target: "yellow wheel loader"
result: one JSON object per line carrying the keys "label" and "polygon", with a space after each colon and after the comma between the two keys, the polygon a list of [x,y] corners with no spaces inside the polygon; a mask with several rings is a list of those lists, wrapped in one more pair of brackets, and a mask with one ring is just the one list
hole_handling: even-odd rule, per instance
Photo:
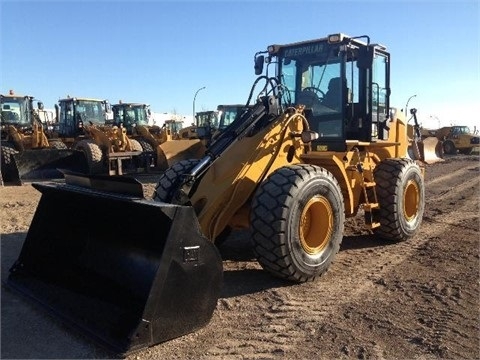
{"label": "yellow wheel loader", "polygon": [[1,121],[1,171],[3,183],[20,185],[24,180],[62,178],[63,174],[56,168],[67,168],[78,171],[83,170],[82,158],[75,152],[69,149],[58,139],[47,138],[44,128],[48,125],[41,122],[40,115],[44,112],[42,103],[38,101],[38,110],[33,107],[34,97],[17,95],[11,90],[8,95],[0,95]]}
{"label": "yellow wheel loader", "polygon": [[196,113],[196,124],[194,134],[195,137],[200,139],[208,146],[222,131],[226,129],[228,125],[234,121],[234,119],[248,109],[243,105],[238,104],[236,105],[218,105],[216,111],[205,111]]}
{"label": "yellow wheel loader", "polygon": [[440,141],[442,141],[444,153],[451,155],[456,155],[457,151],[461,154],[468,155],[472,153],[475,147],[480,147],[480,137],[472,132],[468,126],[449,126],[447,127],[443,127],[434,131],[433,136]]}
{"label": "yellow wheel loader", "polygon": [[217,108],[219,121],[218,122],[218,131],[222,131],[235,120],[237,116],[239,116],[242,112],[247,110],[244,104],[228,104],[226,105],[218,105]]}
{"label": "yellow wheel loader", "polygon": [[76,98],[69,97],[59,100],[56,106],[57,125],[53,135],[59,138],[70,148],[80,151],[84,154],[87,165],[87,174],[121,175],[131,173],[145,172],[149,166],[147,157],[143,152],[142,146],[137,140],[128,138],[126,129],[122,125],[118,126],[113,125],[107,121],[107,114],[110,110],[110,104],[105,100],[86,98]]}
{"label": "yellow wheel loader", "polygon": [[417,110],[414,108],[409,111],[414,121],[414,125],[408,124],[407,133],[410,140],[410,145],[408,149],[408,154],[411,159],[418,159],[427,164],[431,164],[444,161],[443,157],[444,153],[442,144],[443,143],[433,136],[425,136],[425,131],[420,126],[416,114]]}
{"label": "yellow wheel loader", "polygon": [[[182,122],[175,120],[167,120],[163,127],[148,124],[148,119],[151,114],[150,105],[139,103],[128,103],[120,102],[112,106],[114,118],[113,123],[119,127],[125,127],[129,138],[138,141],[142,148],[145,155],[149,156],[148,163],[149,165],[148,170],[155,171],[163,171],[178,161],[191,158],[200,158],[203,154],[206,148],[197,140],[193,139],[188,129],[182,129]],[[183,140],[180,142],[175,140]]]}
{"label": "yellow wheel loader", "polygon": [[[334,34],[325,38],[284,45],[274,45],[255,55],[256,74],[261,76],[254,83],[245,110],[211,143],[202,158],[180,161],[161,175],[152,201],[143,199],[141,184],[131,180],[66,175],[66,184],[35,184],[42,196],[19,258],[11,269],[7,284],[44,304],[52,311],[119,353],[126,353],[162,342],[195,330],[207,324],[215,308],[222,284],[222,261],[214,245],[228,229],[249,228],[258,260],[264,269],[275,276],[294,282],[312,281],[327,271],[339,250],[343,235],[345,218],[364,213],[365,227],[381,239],[404,241],[415,235],[422,221],[425,203],[423,163],[408,158],[409,139],[404,115],[400,112],[390,113],[390,55],[384,47],[370,42],[369,38]],[[118,214],[128,214],[118,226]],[[48,219],[56,218],[57,226],[52,227]],[[259,84],[264,84],[250,105]]]}

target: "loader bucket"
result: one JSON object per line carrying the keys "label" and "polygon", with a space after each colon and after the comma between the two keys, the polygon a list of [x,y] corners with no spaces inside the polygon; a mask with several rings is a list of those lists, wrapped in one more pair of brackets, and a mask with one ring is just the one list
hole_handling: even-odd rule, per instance
{"label": "loader bucket", "polygon": [[169,140],[159,145],[157,149],[157,167],[161,170],[165,170],[181,160],[196,159],[200,159],[205,155],[206,149],[205,145],[198,139],[194,139],[190,140]]}
{"label": "loader bucket", "polygon": [[428,164],[433,164],[439,162],[444,161],[443,156],[443,149],[442,144],[437,138],[433,137],[428,137],[420,141],[416,142],[412,142],[412,145],[408,148],[409,157],[414,160],[420,160]]}
{"label": "loader bucket", "polygon": [[19,257],[11,269],[7,285],[44,305],[49,311],[104,345],[117,354],[124,354],[163,342],[194,331],[206,325],[210,320],[218,299],[223,278],[221,257],[214,245],[201,234],[199,224],[192,207],[174,205],[146,200],[142,198],[81,188],[67,184],[33,183],[42,195]]}
{"label": "loader bucket", "polygon": [[53,149],[35,149],[33,150],[27,150],[13,155],[14,165],[11,169],[12,174],[8,175],[12,182],[20,183],[25,180],[31,180],[50,179],[63,178],[63,174],[57,169],[61,168],[81,172],[86,172],[87,168],[86,159],[82,152],[73,150]]}

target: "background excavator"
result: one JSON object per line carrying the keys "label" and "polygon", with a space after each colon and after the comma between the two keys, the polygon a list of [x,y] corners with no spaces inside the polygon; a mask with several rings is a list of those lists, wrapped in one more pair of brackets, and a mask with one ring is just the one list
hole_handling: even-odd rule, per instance
{"label": "background excavator", "polygon": [[[260,75],[253,85],[245,110],[209,145],[202,158],[179,161],[161,175],[152,201],[143,199],[141,183],[122,182],[122,189],[104,179],[87,178],[74,174],[65,176],[67,184],[35,184],[42,196],[19,258],[11,269],[7,284],[42,303],[55,313],[119,353],[126,353],[162,342],[195,330],[209,322],[219,296],[222,280],[222,263],[215,244],[228,229],[249,228],[258,263],[273,275],[292,282],[312,281],[327,271],[334,260],[342,242],[345,218],[363,214],[365,227],[377,237],[391,241],[404,241],[414,236],[421,224],[425,205],[423,162],[408,157],[410,142],[404,113],[390,111],[390,56],[385,47],[371,43],[367,36],[356,37],[334,34],[324,38],[284,45],[273,45],[255,55],[255,73]],[[57,218],[57,227],[50,226],[49,217]],[[118,225],[118,212],[128,214]]]}
{"label": "background excavator", "polygon": [[0,95],[1,119],[0,123],[1,129],[1,171],[3,183],[20,185],[23,180],[62,178],[63,174],[56,168],[68,168],[79,171],[83,170],[82,158],[72,150],[68,150],[64,143],[58,139],[48,139],[44,128],[48,125],[42,122],[41,118],[45,118],[44,114],[43,103],[38,102],[38,108],[33,107],[34,97],[18,95],[11,90],[8,95]]}

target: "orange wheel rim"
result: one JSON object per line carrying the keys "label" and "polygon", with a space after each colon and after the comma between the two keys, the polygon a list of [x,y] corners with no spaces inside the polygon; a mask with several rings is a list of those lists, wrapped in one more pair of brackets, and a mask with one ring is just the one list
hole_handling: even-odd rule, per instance
{"label": "orange wheel rim", "polygon": [[319,254],[325,248],[329,241],[333,231],[333,210],[329,201],[324,196],[315,196],[307,202],[302,212],[300,220],[300,239],[301,245],[305,252],[311,255]]}
{"label": "orange wheel rim", "polygon": [[405,219],[408,221],[410,221],[415,218],[418,212],[420,200],[420,193],[418,185],[414,180],[409,180],[405,188],[403,196],[404,200],[403,202],[404,204],[403,210]]}

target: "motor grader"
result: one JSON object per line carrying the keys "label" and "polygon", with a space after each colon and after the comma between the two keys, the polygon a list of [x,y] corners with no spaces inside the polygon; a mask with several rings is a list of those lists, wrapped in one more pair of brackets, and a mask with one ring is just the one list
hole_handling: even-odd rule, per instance
{"label": "motor grader", "polygon": [[83,152],[88,166],[88,174],[120,175],[147,171],[148,163],[148,157],[143,154],[142,146],[137,140],[128,138],[126,129],[122,125],[116,126],[108,123],[107,114],[110,110],[110,104],[105,100],[86,98],[67,97],[59,100],[55,107],[57,122],[55,129],[51,136],[60,138],[68,147]]}
{"label": "motor grader", "polygon": [[[215,244],[228,229],[250,228],[254,251],[261,266],[273,275],[295,283],[314,280],[327,271],[339,250],[343,235],[345,218],[363,214],[365,227],[381,240],[404,241],[415,235],[422,221],[425,203],[423,163],[408,158],[407,122],[401,112],[390,113],[390,55],[384,46],[370,43],[368,36],[357,37],[335,34],[324,38],[285,45],[273,45],[255,55],[256,79],[246,105],[248,109],[233,121],[210,145],[202,158],[180,161],[161,175],[152,201],[144,199],[141,184],[131,181],[122,183],[122,189],[104,179],[68,174],[65,184],[35,184],[42,196],[19,258],[11,269],[8,284],[44,304],[52,311],[119,353],[126,353],[156,344],[193,331],[207,324],[217,303],[222,283],[222,261]],[[55,217],[59,226],[51,227],[44,214]],[[118,227],[117,213],[129,214]]]}
{"label": "motor grader", "polygon": [[74,151],[69,150],[59,139],[48,139],[43,128],[49,125],[41,121],[45,112],[42,101],[37,103],[37,108],[33,106],[34,96],[24,96],[16,94],[11,90],[8,95],[0,95],[1,119],[1,170],[3,183],[20,185],[24,180],[60,178],[64,175],[56,169],[68,167],[72,170],[82,170],[81,160]]}
{"label": "motor grader", "polygon": [[[121,101],[112,106],[114,125],[126,128],[127,134],[130,139],[135,139],[141,145],[144,154],[149,156],[148,162],[149,166],[148,171],[163,171],[176,162],[181,160],[201,157],[205,150],[203,144],[192,136],[190,128],[182,128],[183,122],[175,119],[166,120],[162,127],[155,125],[149,125],[148,122],[151,112],[149,105],[141,103],[126,103]],[[182,140],[180,143],[176,140]]]}

